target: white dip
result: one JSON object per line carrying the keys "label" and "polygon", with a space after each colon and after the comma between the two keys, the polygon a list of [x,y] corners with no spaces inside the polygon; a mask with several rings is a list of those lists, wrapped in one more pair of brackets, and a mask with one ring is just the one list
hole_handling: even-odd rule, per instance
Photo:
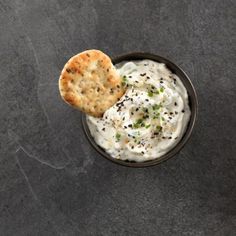
{"label": "white dip", "polygon": [[87,121],[90,131],[96,142],[101,147],[114,158],[139,162],[155,159],[163,155],[169,151],[179,142],[185,131],[191,114],[188,102],[188,94],[181,80],[166,67],[165,64],[159,63],[149,60],[144,60],[140,61],[133,61],[121,63],[115,66],[123,79],[123,82],[127,84],[128,88],[123,97],[115,104],[105,112],[102,118],[98,118],[87,116]]}

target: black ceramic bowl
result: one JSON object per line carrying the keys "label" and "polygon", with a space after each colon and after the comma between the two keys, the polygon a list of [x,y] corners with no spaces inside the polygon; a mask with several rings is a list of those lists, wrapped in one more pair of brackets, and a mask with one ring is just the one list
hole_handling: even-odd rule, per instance
{"label": "black ceramic bowl", "polygon": [[160,163],[172,157],[176,154],[181,150],[188,140],[191,134],[196,120],[198,105],[197,96],[194,88],[190,80],[184,71],[178,66],[172,62],[167,59],[160,56],[148,53],[138,52],[130,53],[115,57],[112,60],[113,64],[117,64],[123,61],[141,60],[145,59],[149,59],[160,63],[164,63],[170,70],[180,78],[184,85],[187,90],[189,98],[189,104],[191,111],[191,116],[185,133],[182,138],[179,142],[174,148],[164,155],[156,159],[144,162],[138,162],[119,160],[112,157],[107,153],[99,146],[96,143],[90,133],[86,120],[86,115],[82,114],[82,122],[86,136],[94,148],[103,156],[109,160],[121,165],[131,167],[143,167],[152,166]]}

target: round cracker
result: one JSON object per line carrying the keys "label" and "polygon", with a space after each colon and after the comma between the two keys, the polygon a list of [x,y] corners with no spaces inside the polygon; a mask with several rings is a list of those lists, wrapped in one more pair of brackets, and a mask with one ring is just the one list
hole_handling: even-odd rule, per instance
{"label": "round cracker", "polygon": [[124,93],[125,89],[122,85],[122,80],[113,65],[110,58],[105,54],[98,50],[87,50],[72,57],[65,65],[61,73],[59,80],[59,87],[60,93],[64,101],[86,113],[93,116],[97,117],[101,117],[105,111],[117,102]]}

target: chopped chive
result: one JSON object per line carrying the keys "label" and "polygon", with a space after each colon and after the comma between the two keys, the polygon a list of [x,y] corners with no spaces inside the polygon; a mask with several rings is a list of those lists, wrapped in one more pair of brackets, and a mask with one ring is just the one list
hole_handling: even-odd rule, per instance
{"label": "chopped chive", "polygon": [[146,125],[145,128],[147,129],[152,125],[150,124],[148,125]]}
{"label": "chopped chive", "polygon": [[138,128],[146,126],[145,125],[145,124],[143,120],[144,119],[138,119],[133,125],[134,128]]}
{"label": "chopped chive", "polygon": [[128,83],[127,77],[124,75],[122,78],[122,86],[126,86]]}
{"label": "chopped chive", "polygon": [[164,92],[164,87],[161,87],[160,90],[160,92]]}
{"label": "chopped chive", "polygon": [[153,97],[153,92],[149,91],[148,94],[149,97]]}
{"label": "chopped chive", "polygon": [[137,124],[141,124],[143,121],[143,119],[138,119],[137,122]]}
{"label": "chopped chive", "polygon": [[120,142],[121,134],[117,133],[116,133],[116,137],[115,135],[117,143],[119,140]]}
{"label": "chopped chive", "polygon": [[161,108],[163,106],[160,104],[156,104],[152,106],[153,110],[157,110]]}
{"label": "chopped chive", "polygon": [[162,128],[161,126],[157,126],[156,129],[157,132],[159,132],[163,129]]}

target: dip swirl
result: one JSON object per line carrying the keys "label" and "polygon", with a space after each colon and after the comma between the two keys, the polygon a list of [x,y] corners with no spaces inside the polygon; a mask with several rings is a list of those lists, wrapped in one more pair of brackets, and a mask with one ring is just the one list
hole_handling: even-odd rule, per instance
{"label": "dip swirl", "polygon": [[123,85],[127,86],[127,90],[123,97],[115,104],[105,112],[102,118],[97,118],[87,115],[87,122],[90,132],[96,143],[100,146],[109,154],[114,158],[139,162],[156,159],[171,150],[181,139],[187,127],[191,112],[188,103],[188,95],[186,89],[178,76],[174,74],[162,63],[155,62],[151,60],[135,61],[123,62],[116,65],[118,72],[123,79]]}

